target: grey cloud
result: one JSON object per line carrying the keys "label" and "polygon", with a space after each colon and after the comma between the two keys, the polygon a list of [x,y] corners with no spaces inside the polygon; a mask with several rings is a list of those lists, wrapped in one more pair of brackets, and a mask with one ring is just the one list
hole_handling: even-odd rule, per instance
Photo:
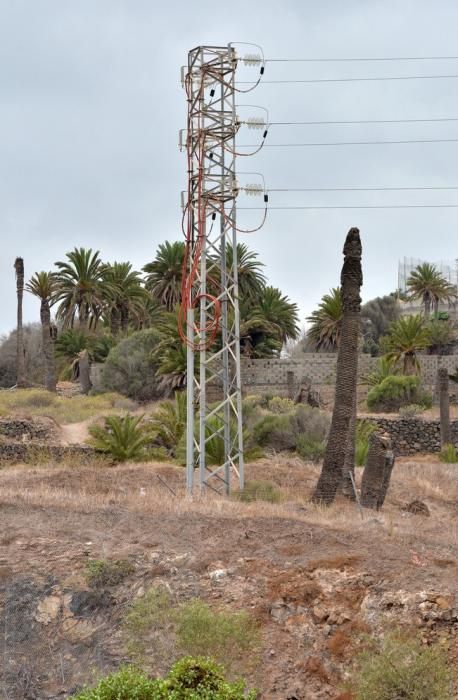
{"label": "grey cloud", "polygon": [[[451,0],[434,4],[423,1],[339,2],[335,0],[250,3],[237,1],[220,8],[210,1],[192,3],[115,0],[36,0],[0,0],[0,229],[2,237],[0,288],[3,300],[0,332],[15,324],[13,257],[23,255],[27,274],[50,267],[76,244],[100,249],[105,259],[130,259],[140,267],[163,239],[180,237],[179,195],[185,180],[185,162],[177,147],[177,132],[184,125],[185,103],[178,76],[188,50],[197,44],[251,41],[262,44],[267,57],[426,55],[455,55],[458,6]],[[343,238],[351,224],[361,227],[364,245],[365,299],[395,288],[397,260],[404,255],[453,260],[458,210],[426,210],[352,210],[271,212],[264,229],[246,240],[265,260],[269,278],[299,303],[303,315],[311,311],[323,293],[338,282]],[[270,187],[458,185],[455,173],[458,144],[265,150],[242,169],[262,170]],[[267,106],[273,121],[317,119],[396,118],[458,116],[457,79],[395,83],[356,83],[309,86],[299,85],[264,85],[241,101]],[[270,142],[458,137],[458,124],[271,128]],[[444,73],[458,73],[458,61],[424,64],[269,64],[265,78]],[[271,194],[271,204],[401,203],[458,201],[453,192],[435,193]],[[37,303],[27,299],[26,320],[38,319]],[[240,212],[249,225],[259,213]],[[243,136],[253,140],[253,131]]]}

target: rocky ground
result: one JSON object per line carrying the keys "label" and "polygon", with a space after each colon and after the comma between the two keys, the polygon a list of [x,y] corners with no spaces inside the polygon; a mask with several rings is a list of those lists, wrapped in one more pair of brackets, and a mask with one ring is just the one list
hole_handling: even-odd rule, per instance
{"label": "rocky ground", "polygon": [[[8,700],[66,698],[80,685],[128,660],[120,629],[128,605],[152,586],[164,586],[178,602],[198,596],[213,606],[251,612],[261,625],[263,641],[262,662],[250,678],[266,700],[290,700],[347,699],[341,685],[350,674],[352,661],[367,634],[377,634],[399,625],[415,629],[427,644],[435,640],[446,648],[452,664],[458,660],[457,560],[458,522],[456,467],[443,465],[426,458],[410,462],[398,460],[384,513],[360,515],[355,506],[342,501],[325,510],[311,505],[308,500],[319,468],[294,458],[276,457],[248,466],[248,477],[275,481],[284,496],[280,504],[245,504],[215,497],[188,499],[183,492],[183,470],[172,466],[76,467],[5,467],[0,476],[0,519],[1,689]],[[84,571],[90,559],[127,559],[133,564],[130,574],[118,585],[90,588]],[[404,507],[415,498],[427,506],[422,514],[409,513]]]}

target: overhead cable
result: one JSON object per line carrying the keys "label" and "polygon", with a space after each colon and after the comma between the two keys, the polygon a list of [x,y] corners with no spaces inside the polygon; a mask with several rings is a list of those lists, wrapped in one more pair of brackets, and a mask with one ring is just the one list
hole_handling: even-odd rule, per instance
{"label": "overhead cable", "polygon": [[[443,75],[427,75],[405,76],[380,76],[333,78],[305,79],[294,79],[262,80],[261,84],[305,84],[328,83],[364,82],[377,81],[396,81],[417,80],[440,79],[454,79],[458,78],[458,74],[445,74]],[[237,85],[252,84],[250,81],[237,81]]]}

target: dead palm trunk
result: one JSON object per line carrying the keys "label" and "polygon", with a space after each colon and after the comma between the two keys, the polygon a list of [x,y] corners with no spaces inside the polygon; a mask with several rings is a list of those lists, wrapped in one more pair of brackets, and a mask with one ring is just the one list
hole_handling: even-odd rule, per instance
{"label": "dead palm trunk", "polygon": [[47,391],[56,392],[56,371],[54,349],[54,338],[55,334],[53,329],[51,326],[51,316],[49,302],[49,298],[42,298],[40,306],[40,318],[42,326],[42,336],[43,352],[45,360],[45,383]]}
{"label": "dead palm trunk", "polygon": [[389,486],[392,471],[394,464],[394,455],[391,448],[391,441],[388,437],[374,431],[369,438],[369,449],[362,479],[360,500],[363,507],[375,509],[379,510],[383,505]]}
{"label": "dead palm trunk", "polygon": [[17,373],[16,383],[18,387],[25,387],[27,383],[26,378],[25,353],[23,326],[23,304],[24,282],[24,262],[22,258],[16,257],[14,265],[16,276],[17,306],[17,344],[16,367],[16,375]]}
{"label": "dead palm trunk", "polygon": [[447,369],[444,367],[439,367],[437,374],[437,387],[439,398],[441,447],[451,443],[450,421],[449,390],[449,377]]}
{"label": "dead palm trunk", "polygon": [[332,420],[321,474],[312,499],[316,502],[331,504],[342,481],[345,452],[353,410],[357,379],[357,360],[361,302],[360,291],[362,283],[361,257],[362,251],[358,228],[352,228],[347,235],[343,251],[344,261],[341,276],[341,288],[343,311],[341,337],[337,360],[335,399]]}

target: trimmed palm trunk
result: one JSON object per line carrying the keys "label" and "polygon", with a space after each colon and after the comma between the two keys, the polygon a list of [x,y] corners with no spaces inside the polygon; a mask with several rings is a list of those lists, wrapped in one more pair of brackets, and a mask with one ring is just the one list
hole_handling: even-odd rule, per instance
{"label": "trimmed palm trunk", "polygon": [[355,387],[354,397],[346,448],[343,469],[342,485],[341,490],[343,495],[351,500],[355,500],[355,494],[353,486],[355,471],[356,434],[357,402],[357,388]]}
{"label": "trimmed palm trunk", "polygon": [[114,337],[118,336],[121,328],[121,315],[119,310],[116,306],[112,306],[110,313],[110,331]]}
{"label": "trimmed palm trunk", "polygon": [[394,463],[394,456],[391,446],[391,441],[388,437],[377,432],[370,434],[369,443],[369,449],[362,479],[360,501],[362,506],[365,507],[379,510],[383,505],[389,486]]}
{"label": "trimmed palm trunk", "polygon": [[40,306],[40,318],[42,326],[42,336],[43,352],[45,360],[45,383],[46,389],[52,392],[56,392],[56,370],[54,348],[54,339],[55,335],[54,330],[51,326],[51,316],[49,302],[49,298],[42,298]]}
{"label": "trimmed palm trunk", "polygon": [[362,274],[361,263],[362,249],[358,228],[351,228],[347,235],[343,251],[344,261],[341,276],[341,290],[343,310],[341,337],[337,360],[335,399],[331,425],[322,470],[313,497],[313,501],[327,504],[331,504],[342,481],[345,453],[353,410],[357,379],[357,361],[361,303],[360,290],[362,283]]}
{"label": "trimmed palm trunk", "polygon": [[447,369],[444,367],[439,367],[437,374],[437,387],[439,398],[441,447],[443,447],[447,444],[451,443],[450,418],[449,393],[449,377]]}
{"label": "trimmed palm trunk", "polygon": [[431,305],[431,297],[429,292],[428,292],[424,294],[424,301],[425,317],[428,319],[430,317]]}
{"label": "trimmed palm trunk", "polygon": [[26,378],[25,353],[23,326],[23,304],[24,282],[24,262],[22,258],[16,257],[14,265],[16,276],[17,306],[17,343],[16,366],[16,375],[17,373],[16,383],[18,387],[25,387],[27,383]]}

